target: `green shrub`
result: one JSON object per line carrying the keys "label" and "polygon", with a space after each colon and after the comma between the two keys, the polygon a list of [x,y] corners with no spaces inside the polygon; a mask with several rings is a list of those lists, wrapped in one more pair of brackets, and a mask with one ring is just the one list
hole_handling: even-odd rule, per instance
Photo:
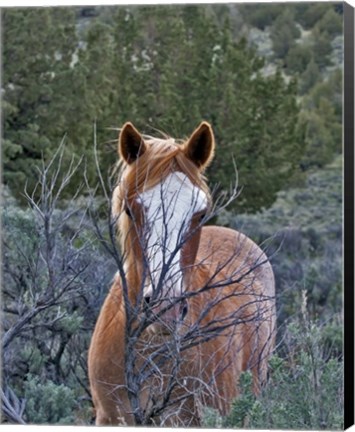
{"label": "green shrub", "polygon": [[268,26],[272,25],[277,16],[281,14],[286,7],[290,9],[290,5],[278,4],[249,4],[246,3],[238,5],[238,9],[243,17],[244,21],[248,23],[252,26],[259,28],[260,30],[264,30]]}
{"label": "green shrub", "polygon": [[329,9],[322,17],[316,25],[320,32],[324,32],[328,34],[332,38],[339,34],[342,34],[343,30],[343,23],[342,16],[335,12],[334,9]]}
{"label": "green shrub", "polygon": [[63,384],[58,385],[49,380],[42,384],[39,379],[30,375],[27,379],[24,386],[25,390],[26,406],[25,412],[26,418],[29,423],[34,423],[41,424],[45,423],[52,424],[74,424],[75,400],[74,391]]}
{"label": "green shrub", "polygon": [[325,327],[321,323],[309,320],[306,310],[306,300],[304,295],[301,318],[292,320],[288,323],[284,332],[284,339],[279,350],[280,354],[275,354],[269,361],[269,380],[258,397],[253,394],[251,389],[252,378],[250,372],[245,372],[241,375],[239,383],[240,396],[233,402],[231,412],[226,418],[222,418],[213,410],[205,410],[205,427],[212,427],[221,426],[231,428],[272,429],[310,429],[314,430],[327,429],[343,429],[343,364],[341,360],[335,357],[329,357],[329,352],[324,342]]}
{"label": "green shrub", "polygon": [[320,70],[319,68],[312,55],[312,57],[306,68],[302,74],[301,77],[299,87],[301,95],[303,95],[309,92],[312,87],[321,80]]}
{"label": "green shrub", "polygon": [[310,93],[305,99],[304,108],[312,110],[319,110],[321,106],[322,100],[324,100],[331,104],[334,110],[334,113],[336,117],[336,121],[340,123],[342,122],[343,99],[343,71],[338,67],[326,80],[320,81],[316,84]]}
{"label": "green shrub", "polygon": [[289,73],[300,73],[304,72],[307,68],[312,58],[312,50],[310,46],[301,44],[296,44],[290,48],[286,57],[285,62]]}
{"label": "green shrub", "polygon": [[332,51],[331,38],[326,32],[322,32],[317,28],[315,28],[312,33],[312,48],[314,56],[314,59],[318,66],[323,69],[327,66],[331,64],[330,55]]}
{"label": "green shrub", "polygon": [[239,428],[243,428],[248,427],[250,419],[251,414],[256,403],[256,399],[252,391],[252,375],[250,371],[245,371],[247,372],[242,373],[238,383],[238,387],[240,392],[240,396],[234,400],[232,406],[230,415],[224,420],[223,425],[224,427]]}
{"label": "green shrub", "polygon": [[340,70],[336,70],[328,79],[322,82],[316,83],[308,95],[303,98],[303,110],[300,116],[300,122],[304,125],[305,134],[306,150],[302,160],[301,164],[304,169],[308,169],[315,166],[323,166],[331,161],[335,155],[341,154],[342,150],[342,74]]}
{"label": "green shrub", "polygon": [[276,57],[283,59],[287,54],[291,47],[295,46],[295,40],[300,37],[300,31],[295,22],[293,13],[291,9],[285,8],[282,14],[279,15],[275,20],[270,30],[270,36],[273,43],[273,49]]}
{"label": "green shrub", "polygon": [[303,169],[308,169],[312,167],[321,167],[332,161],[334,154],[334,140],[330,130],[330,125],[323,116],[319,115],[316,111],[310,112],[303,112],[299,120],[305,125],[305,140],[307,145],[305,154],[301,163]]}
{"label": "green shrub", "polygon": [[296,13],[296,17],[298,21],[304,28],[309,29],[313,27],[317,22],[322,19],[322,18],[333,5],[324,2],[315,3],[300,4],[295,7]]}

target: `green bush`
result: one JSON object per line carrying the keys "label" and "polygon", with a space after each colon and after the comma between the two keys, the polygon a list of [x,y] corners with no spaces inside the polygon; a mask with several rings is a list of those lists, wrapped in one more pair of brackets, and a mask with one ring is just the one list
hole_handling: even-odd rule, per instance
{"label": "green bush", "polygon": [[304,126],[305,134],[306,150],[301,162],[303,169],[308,169],[315,166],[321,167],[328,163],[337,155],[341,154],[342,150],[342,74],[340,70],[336,70],[328,79],[315,84],[310,92],[303,100],[303,109],[299,119]]}
{"label": "green bush", "polygon": [[322,32],[316,27],[312,32],[312,47],[313,51],[314,59],[318,66],[323,69],[327,66],[331,64],[330,55],[332,51],[331,38],[326,32]]}
{"label": "green bush", "polygon": [[[280,15],[287,6],[283,4],[247,4],[245,3],[238,5],[238,8],[243,17],[244,21],[249,23],[251,25],[263,30],[267,27],[273,24],[274,20]],[[287,5],[288,9],[291,6]]]}
{"label": "green bush", "polygon": [[327,123],[325,117],[320,115],[316,112],[304,112],[301,116],[301,121],[305,126],[305,140],[307,145],[305,155],[301,163],[303,169],[308,169],[312,167],[322,167],[331,161],[334,155],[334,140],[329,129],[329,123]]}
{"label": "green bush", "polygon": [[303,4],[297,5],[295,9],[296,17],[298,21],[303,27],[307,29],[311,29],[328,11],[333,5],[323,2],[313,3]]}
{"label": "green bush", "polygon": [[234,400],[232,406],[230,415],[224,420],[223,425],[224,427],[237,428],[244,428],[249,426],[250,416],[256,405],[256,398],[252,391],[252,374],[249,370],[241,374],[238,384],[238,387],[240,392],[240,396]]}
{"label": "green bush", "polygon": [[28,423],[45,424],[74,424],[75,415],[75,396],[74,391],[63,384],[58,385],[49,380],[42,384],[37,377],[29,375],[24,385],[24,395],[26,399],[26,407],[25,412]]}
{"label": "green bush", "polygon": [[320,82],[322,78],[321,78],[319,66],[317,64],[314,60],[313,55],[312,57],[306,68],[302,74],[299,82],[299,86],[300,94],[303,95],[309,92],[312,88],[314,86],[319,82]]}
{"label": "green bush", "polygon": [[304,108],[312,110],[319,110],[321,107],[322,100],[325,100],[332,105],[336,117],[335,119],[338,123],[342,123],[343,103],[343,72],[339,67],[330,75],[325,80],[321,80],[317,83],[309,94],[305,99]]}
{"label": "green bush", "polygon": [[289,73],[301,73],[305,71],[311,61],[312,57],[312,51],[310,46],[301,44],[296,44],[290,48],[286,57],[285,62]]}
{"label": "green bush", "polygon": [[205,410],[204,426],[209,427],[245,428],[258,429],[310,429],[315,430],[328,429],[343,429],[343,364],[341,360],[335,357],[329,357],[329,351],[323,342],[324,332],[324,326],[318,322],[309,321],[303,304],[303,316],[288,323],[284,332],[285,336],[279,351],[280,355],[275,354],[270,360],[270,375],[267,383],[258,397],[251,392],[252,377],[250,372],[245,372],[241,375],[239,383],[240,396],[233,402],[231,412],[226,418],[221,418],[214,410]]}
{"label": "green bush", "polygon": [[278,15],[273,24],[270,30],[270,36],[273,43],[273,49],[276,57],[282,59],[286,56],[288,52],[295,44],[295,40],[300,37],[300,31],[295,22],[293,13],[291,9],[285,8],[282,14]]}
{"label": "green bush", "polygon": [[343,30],[343,23],[342,16],[335,12],[334,9],[329,9],[322,17],[318,22],[316,26],[320,32],[326,32],[330,37],[334,38],[337,34],[342,34]]}

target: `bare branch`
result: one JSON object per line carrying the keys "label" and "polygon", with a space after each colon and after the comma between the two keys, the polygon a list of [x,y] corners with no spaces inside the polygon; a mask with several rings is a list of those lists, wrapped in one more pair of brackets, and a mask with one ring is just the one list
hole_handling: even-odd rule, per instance
{"label": "bare branch", "polygon": [[20,401],[12,390],[8,387],[6,387],[4,392],[2,388],[0,390],[1,394],[2,410],[6,418],[12,423],[20,424],[24,425],[26,424],[23,419],[23,415],[26,401],[24,399]]}

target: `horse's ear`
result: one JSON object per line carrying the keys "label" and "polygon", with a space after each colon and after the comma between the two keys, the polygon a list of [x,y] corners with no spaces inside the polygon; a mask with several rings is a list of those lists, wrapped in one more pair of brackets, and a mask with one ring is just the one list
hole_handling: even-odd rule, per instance
{"label": "horse's ear", "polygon": [[210,124],[206,122],[202,122],[196,130],[192,134],[185,146],[185,154],[199,169],[204,170],[209,164],[212,160],[214,156],[214,147],[215,149],[214,135]]}
{"label": "horse's ear", "polygon": [[137,159],[144,153],[146,149],[146,145],[140,133],[135,128],[132,123],[128,122],[122,127],[119,139],[119,149],[118,147],[119,154],[122,159],[129,164],[133,163]]}

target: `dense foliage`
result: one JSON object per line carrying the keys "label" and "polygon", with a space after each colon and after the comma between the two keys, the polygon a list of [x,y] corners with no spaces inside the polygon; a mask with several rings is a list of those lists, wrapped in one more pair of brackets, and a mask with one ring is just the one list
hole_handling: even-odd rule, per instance
{"label": "dense foliage", "polygon": [[311,174],[303,187],[280,192],[275,203],[261,214],[256,215],[246,214],[237,215],[227,211],[219,218],[218,223],[230,226],[243,232],[250,236],[259,244],[264,244],[269,250],[269,254],[274,254],[273,259],[278,290],[278,295],[283,297],[282,305],[278,308],[280,317],[282,322],[289,316],[297,312],[299,300],[302,290],[306,290],[308,299],[308,307],[313,320],[321,317],[325,320],[330,319],[334,313],[341,313],[342,308],[341,287],[342,252],[342,216],[340,211],[342,203],[342,158],[338,157],[333,163],[328,165],[322,170]]}
{"label": "dense foliage", "polygon": [[97,122],[99,153],[103,168],[107,170],[115,161],[114,145],[108,157],[104,143],[115,138],[116,134],[106,128],[120,126],[127,120],[133,121],[140,129],[147,130],[147,126],[157,128],[178,138],[187,136],[203,118],[213,124],[219,148],[211,173],[212,180],[227,189],[234,170],[232,154],[240,167],[240,174],[247,192],[238,203],[240,209],[256,210],[273,202],[276,192],[282,188],[296,170],[303,151],[303,142],[300,138],[297,123],[298,108],[296,102],[297,89],[294,82],[286,83],[280,72],[266,77],[261,73],[264,62],[244,40],[233,38],[231,32],[232,25],[226,13],[222,27],[218,24],[212,10],[194,6],[113,8],[111,20],[96,19],[86,30],[75,33],[75,15],[72,9],[36,9],[6,10],[4,14],[4,62],[7,71],[4,76],[5,124],[5,181],[16,195],[20,186],[33,178],[33,163],[52,154],[62,134],[66,133],[69,142],[68,151],[80,156],[84,153],[88,160],[87,168],[88,176],[93,175],[92,150],[93,121]]}
{"label": "dense foliage", "polygon": [[[244,374],[239,384],[242,396],[236,400],[230,416],[224,418],[206,409],[205,426],[267,428],[342,429],[342,215],[342,9],[339,3],[286,4],[75,8],[15,8],[3,10],[3,96],[4,134],[3,147],[4,177],[2,221],[3,285],[3,378],[5,420],[33,423],[86,424],[93,420],[86,364],[87,349],[95,320],[116,267],[113,258],[96,235],[89,209],[105,209],[100,192],[91,204],[92,188],[82,186],[84,180],[94,187],[97,181],[94,146],[97,141],[97,157],[105,179],[116,159],[117,128],[129,119],[147,133],[156,134],[155,128],[179,138],[188,135],[203,118],[213,123],[217,143],[216,160],[207,172],[210,184],[219,183],[221,190],[227,190],[234,177],[234,157],[242,190],[235,205],[219,216],[218,222],[246,233],[271,255],[277,283],[278,345],[271,363],[270,380],[257,398],[250,390],[250,374]],[[50,161],[60,145],[60,149],[48,169],[43,167],[39,185],[37,164]],[[95,222],[106,227],[105,213]]]}

